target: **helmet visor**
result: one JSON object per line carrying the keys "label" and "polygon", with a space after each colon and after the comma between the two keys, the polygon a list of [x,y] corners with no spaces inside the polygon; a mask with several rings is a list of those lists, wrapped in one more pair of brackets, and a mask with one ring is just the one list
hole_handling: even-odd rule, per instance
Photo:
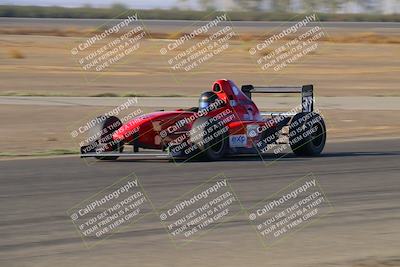
{"label": "helmet visor", "polygon": [[202,101],[200,101],[199,106],[200,109],[203,109],[208,107],[209,105],[208,101],[206,100]]}

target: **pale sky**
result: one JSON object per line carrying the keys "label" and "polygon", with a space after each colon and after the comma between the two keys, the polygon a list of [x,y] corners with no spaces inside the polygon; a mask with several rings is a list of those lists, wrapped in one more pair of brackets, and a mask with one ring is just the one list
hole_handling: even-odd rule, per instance
{"label": "pale sky", "polygon": [[[141,0],[136,1],[118,0],[63,0],[65,1],[55,0],[0,0],[0,5],[4,4],[9,5],[29,5],[50,6],[54,5],[58,6],[73,7],[77,7],[89,4],[95,7],[102,7],[109,6],[114,3],[122,3],[130,8],[139,9],[168,8],[181,6],[182,8],[199,9],[198,0],[183,0],[187,2],[182,6],[182,0]],[[378,4],[378,8],[381,13],[387,14],[400,13],[400,0],[363,0]],[[352,13],[357,13],[366,11],[351,1],[343,6],[339,12]],[[229,11],[229,5],[225,6],[226,3],[230,3],[234,0],[216,0],[217,8],[226,7]],[[294,4],[300,0],[293,0]]]}
{"label": "pale sky", "polygon": [[127,6],[137,8],[141,8],[145,9],[150,8],[167,8],[177,6],[176,0],[152,0],[130,1],[108,0],[101,0],[103,1],[95,0],[67,0],[63,1],[49,0],[0,0],[0,4],[7,5],[36,5],[49,6],[53,5],[70,7],[74,7],[81,6],[85,4],[89,4],[93,6],[97,6],[99,7],[104,6],[108,6],[114,3],[122,3]]}

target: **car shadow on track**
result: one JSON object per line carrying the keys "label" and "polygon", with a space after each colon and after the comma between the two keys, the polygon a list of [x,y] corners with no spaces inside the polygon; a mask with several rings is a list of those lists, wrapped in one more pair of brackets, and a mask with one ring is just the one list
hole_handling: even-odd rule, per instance
{"label": "car shadow on track", "polygon": [[[400,151],[382,152],[359,152],[328,152],[318,156],[311,157],[301,156],[297,156],[293,153],[281,154],[263,154],[262,157],[259,155],[238,155],[225,157],[221,159],[216,161],[216,162],[245,161],[254,162],[258,161],[262,162],[269,161],[308,161],[313,159],[330,158],[355,157],[385,156],[400,156]],[[178,164],[187,163],[210,162],[205,160],[197,159],[184,160],[182,159],[178,160],[166,159],[136,159],[124,158],[122,159],[118,159],[116,162],[126,162],[130,163],[135,162],[144,162],[152,163],[156,162],[163,163],[176,163]],[[114,162],[116,161],[104,161],[107,162]]]}
{"label": "car shadow on track", "polygon": [[400,156],[400,151],[388,151],[384,152],[336,152],[324,153],[319,157],[359,157],[378,156]]}
{"label": "car shadow on track", "polygon": [[263,154],[261,159],[261,156],[254,155],[238,156],[233,156],[222,159],[219,161],[274,161],[278,160],[289,161],[305,161],[314,159],[329,158],[355,157],[381,156],[400,156],[400,151],[393,151],[391,152],[330,152],[324,153],[318,156],[298,156],[293,153],[281,154]]}

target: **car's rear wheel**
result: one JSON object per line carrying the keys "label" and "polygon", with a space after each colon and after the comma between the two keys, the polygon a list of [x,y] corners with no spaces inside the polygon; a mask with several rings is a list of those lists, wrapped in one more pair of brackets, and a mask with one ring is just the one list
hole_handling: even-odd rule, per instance
{"label": "car's rear wheel", "polygon": [[195,145],[199,152],[199,156],[204,159],[212,161],[217,160],[223,157],[227,151],[228,145],[228,137],[227,129],[223,123],[219,120],[215,120],[207,117],[201,117],[196,120],[193,124],[190,134],[190,141]]}
{"label": "car's rear wheel", "polygon": [[320,154],[323,150],[326,142],[326,127],[323,118],[318,114],[314,112],[308,113],[303,112],[295,115],[292,119],[290,123],[289,130],[289,142],[292,150],[296,155],[303,156],[316,156]]}
{"label": "car's rear wheel", "polygon": [[[91,145],[95,147],[94,152],[98,153],[109,152],[114,152],[118,153],[123,151],[123,144],[118,141],[114,141],[112,137],[115,131],[119,129],[122,125],[122,123],[117,117],[113,116],[109,116],[104,119],[104,117],[100,117],[96,118],[96,123],[90,128],[89,135],[93,140]],[[94,158],[101,160],[116,160],[119,156],[97,156]]]}

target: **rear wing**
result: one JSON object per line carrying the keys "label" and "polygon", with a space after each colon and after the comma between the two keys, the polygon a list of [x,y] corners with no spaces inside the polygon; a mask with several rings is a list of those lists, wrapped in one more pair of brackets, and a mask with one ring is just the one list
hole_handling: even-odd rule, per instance
{"label": "rear wing", "polygon": [[301,93],[302,95],[301,97],[302,99],[301,103],[302,107],[302,112],[312,112],[314,107],[313,102],[314,104],[313,91],[313,85],[305,85],[297,87],[296,86],[280,87],[282,86],[270,87],[256,87],[252,85],[244,85],[240,88],[244,94],[251,99],[252,93]]}

